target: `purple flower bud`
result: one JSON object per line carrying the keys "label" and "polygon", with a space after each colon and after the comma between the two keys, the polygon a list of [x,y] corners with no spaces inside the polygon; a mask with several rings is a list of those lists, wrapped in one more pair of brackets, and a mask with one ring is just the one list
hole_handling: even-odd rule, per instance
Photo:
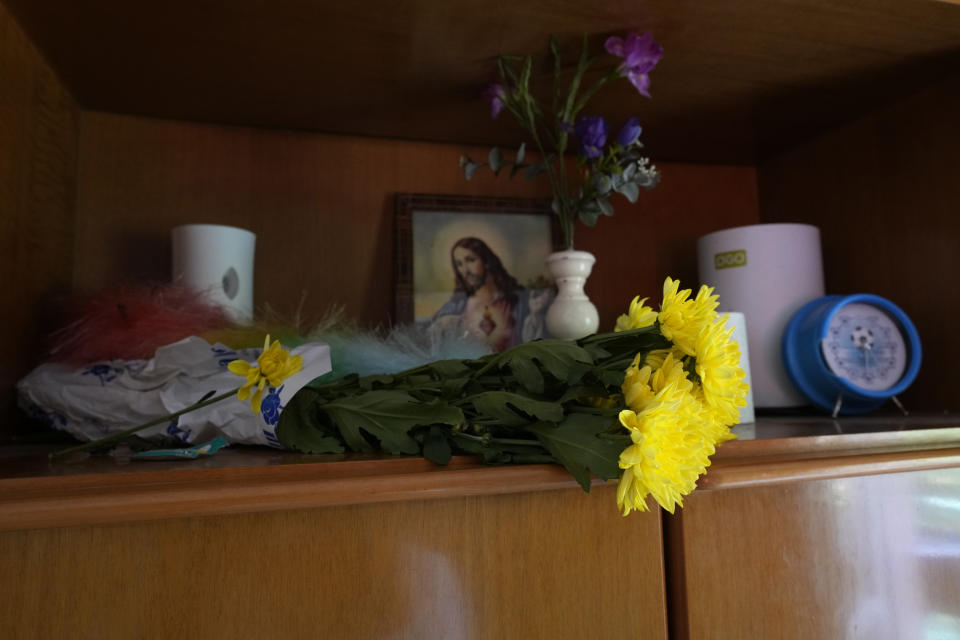
{"label": "purple flower bud", "polygon": [[616,143],[622,147],[627,147],[635,142],[640,136],[642,129],[638,122],[638,118],[634,117],[628,120],[617,134],[616,139]]}
{"label": "purple flower bud", "polygon": [[496,118],[504,108],[504,100],[506,96],[505,88],[499,83],[491,81],[482,93],[482,98],[489,105],[492,118]]}
{"label": "purple flower bud", "polygon": [[624,58],[618,70],[622,77],[627,77],[642,95],[649,97],[650,80],[648,74],[656,65],[663,56],[663,47],[653,40],[652,34],[648,33],[641,35],[631,33],[624,39],[614,36],[607,39],[605,43],[605,49],[613,55]]}
{"label": "purple flower bud", "polygon": [[575,134],[580,142],[580,147],[579,151],[580,155],[588,159],[593,159],[600,158],[603,154],[602,149],[606,141],[607,131],[607,125],[603,118],[599,116],[582,116],[577,123],[575,127]]}

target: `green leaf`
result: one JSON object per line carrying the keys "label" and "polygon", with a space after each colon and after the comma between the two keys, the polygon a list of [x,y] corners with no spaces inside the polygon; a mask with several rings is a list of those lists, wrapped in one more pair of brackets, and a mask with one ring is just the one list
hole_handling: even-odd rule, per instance
{"label": "green leaf", "polygon": [[531,180],[536,177],[545,171],[544,163],[535,163],[528,166],[524,174],[525,179]]}
{"label": "green leaf", "polygon": [[563,407],[557,403],[538,400],[514,393],[503,391],[488,391],[477,395],[470,400],[480,416],[494,418],[505,426],[523,426],[531,423],[531,419],[552,422],[557,422],[563,418]]}
{"label": "green leaf", "polygon": [[639,196],[639,188],[637,184],[633,182],[625,182],[617,187],[616,190],[627,198],[631,203],[635,203]]}
{"label": "green leaf", "polygon": [[602,213],[607,216],[614,216],[614,208],[607,198],[598,198],[596,201],[599,208]]}
{"label": "green leaf", "polygon": [[452,449],[444,431],[439,426],[431,426],[425,437],[423,447],[423,456],[436,464],[443,465],[447,465],[452,457]]}
{"label": "green leaf", "polygon": [[574,342],[556,339],[545,339],[526,343],[513,347],[501,353],[494,361],[500,368],[509,367],[514,375],[519,379],[521,375],[515,367],[519,366],[522,370],[529,370],[525,363],[517,366],[517,362],[525,361],[530,364],[537,362],[555,378],[560,381],[566,381],[569,377],[571,368],[577,363],[593,364],[593,360],[587,351]]}
{"label": "green leaf", "polygon": [[489,165],[494,174],[497,175],[502,167],[503,157],[501,150],[497,147],[493,147],[489,152],[488,159]]}
{"label": "green leaf", "polygon": [[373,451],[374,449],[360,431],[366,432],[378,439],[383,450],[393,453],[415,454],[419,452],[419,445],[408,433],[410,429],[419,426],[427,426],[439,423],[451,425],[461,424],[464,420],[462,410],[442,402],[430,403],[418,402],[406,392],[391,390],[375,390],[356,396],[346,397],[324,404],[321,408],[336,425],[350,449],[356,451]]}
{"label": "green leaf", "polygon": [[455,377],[467,375],[472,371],[462,360],[449,359],[432,362],[427,366],[442,378]]}
{"label": "green leaf", "polygon": [[594,384],[592,385],[576,385],[568,387],[558,401],[560,403],[565,403],[574,400],[583,400],[590,397],[602,397],[606,395],[607,390],[604,386]]}
{"label": "green leaf", "polygon": [[548,450],[574,477],[586,492],[590,491],[591,473],[605,480],[618,477],[620,473],[618,461],[622,446],[618,441],[597,437],[611,426],[611,417],[577,413],[570,415],[555,427],[544,425],[536,425],[527,429],[536,435]]}
{"label": "green leaf", "polygon": [[305,386],[289,401],[281,413],[276,432],[278,439],[284,447],[305,453],[340,453],[344,451],[343,443],[334,436],[326,433],[325,425],[320,422],[318,410],[319,395]]}
{"label": "green leaf", "polygon": [[579,210],[579,218],[586,226],[591,227],[595,226],[600,214],[599,209],[585,209],[587,208]]}
{"label": "green leaf", "polygon": [[362,390],[367,391],[373,390],[379,386],[383,386],[390,385],[394,380],[394,376],[383,374],[376,374],[360,378],[357,382],[357,384]]}
{"label": "green leaf", "polygon": [[518,165],[523,163],[525,156],[525,143],[521,143],[521,144],[517,152],[516,157],[514,162]]}
{"label": "green leaf", "polygon": [[477,170],[486,163],[468,162],[464,167],[464,174],[467,181],[471,180]]}
{"label": "green leaf", "polygon": [[540,370],[533,361],[528,359],[516,358],[511,361],[510,366],[511,372],[520,384],[527,390],[533,393],[539,394],[543,393],[544,387],[544,379]]}
{"label": "green leaf", "polygon": [[601,196],[606,195],[611,189],[613,185],[611,178],[603,173],[595,173],[591,180],[591,184],[594,190]]}

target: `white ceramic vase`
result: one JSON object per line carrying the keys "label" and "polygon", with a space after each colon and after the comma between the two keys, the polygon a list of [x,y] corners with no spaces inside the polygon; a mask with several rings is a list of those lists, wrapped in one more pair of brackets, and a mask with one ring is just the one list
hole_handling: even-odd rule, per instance
{"label": "white ceramic vase", "polygon": [[584,286],[595,262],[595,258],[590,252],[571,250],[552,253],[546,260],[547,267],[558,287],[558,294],[548,310],[546,317],[546,327],[551,337],[563,339],[577,339],[595,333],[599,325],[599,316],[596,308],[585,293]]}

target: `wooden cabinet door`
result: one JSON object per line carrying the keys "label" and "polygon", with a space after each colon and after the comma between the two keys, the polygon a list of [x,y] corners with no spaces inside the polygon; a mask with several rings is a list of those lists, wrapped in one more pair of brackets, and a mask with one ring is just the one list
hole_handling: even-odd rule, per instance
{"label": "wooden cabinet door", "polygon": [[668,571],[671,578],[671,620],[674,637],[696,639],[765,639],[770,638],[902,640],[926,638],[960,638],[960,469],[953,468],[703,491],[692,494],[681,514],[666,520]]}

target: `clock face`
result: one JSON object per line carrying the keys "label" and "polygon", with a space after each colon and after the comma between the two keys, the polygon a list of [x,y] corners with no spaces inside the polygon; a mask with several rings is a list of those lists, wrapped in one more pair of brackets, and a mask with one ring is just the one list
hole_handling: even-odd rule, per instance
{"label": "clock face", "polygon": [[838,376],[861,388],[873,391],[881,391],[893,387],[902,377],[907,365],[907,348],[902,330],[892,317],[884,311],[870,304],[851,303],[838,310],[831,319],[826,336],[821,343],[822,352],[829,369]]}

